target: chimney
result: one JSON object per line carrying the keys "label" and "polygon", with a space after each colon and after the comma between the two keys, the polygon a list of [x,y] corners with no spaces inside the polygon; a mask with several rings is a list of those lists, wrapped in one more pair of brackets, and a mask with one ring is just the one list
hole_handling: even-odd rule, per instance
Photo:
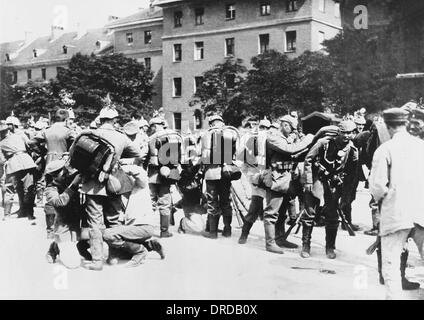
{"label": "chimney", "polygon": [[51,36],[50,41],[53,41],[57,39],[63,35],[64,33],[64,27],[60,26],[53,26],[55,25],[51,26]]}
{"label": "chimney", "polygon": [[119,18],[119,17],[111,15],[109,16],[108,17],[108,22],[115,21],[113,20],[118,20]]}

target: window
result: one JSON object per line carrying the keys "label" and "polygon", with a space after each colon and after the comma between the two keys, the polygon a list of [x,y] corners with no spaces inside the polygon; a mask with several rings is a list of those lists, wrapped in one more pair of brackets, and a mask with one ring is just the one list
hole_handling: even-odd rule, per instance
{"label": "window", "polygon": [[204,59],[204,43],[202,42],[195,42],[195,49],[194,56],[194,60],[200,60]]}
{"label": "window", "polygon": [[201,129],[202,127],[202,111],[198,109],[197,108],[194,112],[195,122],[195,128],[197,129]]}
{"label": "window", "polygon": [[134,44],[133,43],[133,34],[131,33],[126,33],[126,38],[128,45]]}
{"label": "window", "polygon": [[225,40],[226,44],[225,51],[225,56],[234,56],[235,54],[235,39],[233,38],[228,38],[226,39]]}
{"label": "window", "polygon": [[194,89],[194,93],[196,93],[198,89],[202,86],[203,82],[203,79],[205,79],[201,76],[197,76],[196,78],[195,76],[195,81],[194,85],[195,85]]}
{"label": "window", "polygon": [[204,23],[203,20],[204,12],[204,8],[196,8],[195,11],[195,24],[198,25],[202,25]]}
{"label": "window", "polygon": [[43,81],[44,80],[46,80],[46,68],[42,68],[41,71]]}
{"label": "window", "polygon": [[32,76],[32,70],[27,70],[27,79],[30,80],[31,80]]}
{"label": "window", "polygon": [[269,3],[261,3],[260,8],[260,15],[263,16],[270,15],[270,12],[271,8]]}
{"label": "window", "polygon": [[63,45],[62,50],[63,48],[63,54],[67,54],[68,49],[66,45]]}
{"label": "window", "polygon": [[182,11],[178,11],[174,12],[174,27],[181,27],[182,25],[182,19],[183,15]]}
{"label": "window", "polygon": [[226,18],[227,20],[231,20],[235,19],[236,15],[235,4],[230,4],[226,5]]}
{"label": "window", "polygon": [[325,33],[321,31],[319,31],[318,37],[319,47],[320,45],[320,50],[323,49],[323,45],[322,44],[325,40]]}
{"label": "window", "polygon": [[175,112],[174,115],[174,129],[177,130],[181,130],[182,116],[182,114],[180,113]]}
{"label": "window", "polygon": [[181,97],[182,91],[182,78],[174,78],[173,81],[173,97]]}
{"label": "window", "polygon": [[324,12],[325,12],[325,0],[319,0],[319,11]]}
{"label": "window", "polygon": [[100,49],[101,48],[101,44],[100,41],[96,41],[96,43],[95,44],[97,49]]}
{"label": "window", "polygon": [[225,77],[225,81],[226,87],[230,88],[234,88],[235,82],[235,75],[233,74],[226,74]]}
{"label": "window", "polygon": [[296,31],[289,31],[287,32],[286,33],[286,51],[296,51]]}
{"label": "window", "polygon": [[288,12],[297,11],[298,9],[297,0],[286,0],[286,11]]}
{"label": "window", "polygon": [[33,57],[36,58],[37,56],[37,50],[35,49],[33,49]]}
{"label": "window", "polygon": [[152,32],[149,30],[148,30],[144,32],[144,43],[147,44],[151,44],[152,36]]}
{"label": "window", "polygon": [[182,45],[180,44],[174,44],[174,62],[178,62],[182,60]]}
{"label": "window", "polygon": [[13,71],[13,84],[16,84],[18,80],[18,76],[17,71]]}
{"label": "window", "polygon": [[147,70],[151,70],[151,59],[150,57],[146,57],[145,59],[144,57],[144,63],[145,67]]}
{"label": "window", "polygon": [[340,16],[340,3],[336,2],[335,4],[334,2],[334,14],[336,18],[339,18]]}
{"label": "window", "polygon": [[10,61],[10,56],[7,52],[5,55],[6,57],[6,61]]}
{"label": "window", "polygon": [[259,53],[262,54],[267,51],[269,50],[269,34],[261,34],[263,35],[259,35]]}

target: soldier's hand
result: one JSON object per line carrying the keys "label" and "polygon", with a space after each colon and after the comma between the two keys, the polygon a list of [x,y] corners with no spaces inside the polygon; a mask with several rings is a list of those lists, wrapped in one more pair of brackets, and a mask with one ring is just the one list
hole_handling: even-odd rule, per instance
{"label": "soldier's hand", "polygon": [[312,192],[313,186],[313,184],[309,183],[308,183],[304,185],[304,191],[307,192]]}

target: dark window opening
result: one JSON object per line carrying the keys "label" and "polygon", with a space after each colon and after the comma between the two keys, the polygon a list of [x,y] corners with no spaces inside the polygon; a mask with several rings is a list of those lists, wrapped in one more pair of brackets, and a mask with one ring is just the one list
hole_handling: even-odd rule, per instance
{"label": "dark window opening", "polygon": [[182,19],[183,15],[182,11],[178,11],[174,12],[174,27],[181,27],[182,25]]}

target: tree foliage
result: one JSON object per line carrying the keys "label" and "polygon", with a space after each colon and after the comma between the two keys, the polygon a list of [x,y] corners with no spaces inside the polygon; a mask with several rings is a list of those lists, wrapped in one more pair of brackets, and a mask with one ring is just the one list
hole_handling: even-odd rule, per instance
{"label": "tree foliage", "polygon": [[240,124],[242,119],[241,114],[244,110],[242,105],[241,92],[244,80],[244,76],[247,70],[242,64],[243,63],[241,59],[228,58],[222,63],[216,65],[211,69],[207,71],[203,74],[203,83],[197,90],[190,102],[190,106],[199,106],[204,110],[206,114],[213,112],[221,113],[225,121],[229,124],[236,126]]}

